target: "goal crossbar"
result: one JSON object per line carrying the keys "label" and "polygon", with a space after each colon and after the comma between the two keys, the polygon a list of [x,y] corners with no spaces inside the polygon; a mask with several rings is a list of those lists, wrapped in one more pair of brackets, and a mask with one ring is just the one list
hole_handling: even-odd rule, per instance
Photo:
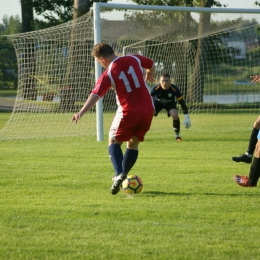
{"label": "goal crossbar", "polygon": [[213,13],[241,13],[245,14],[256,13],[260,13],[260,9],[244,8],[243,9],[237,8],[217,8],[195,7],[189,7],[171,6],[167,6],[145,5],[123,4],[104,3],[96,2],[93,4],[93,8],[94,12],[96,12],[102,8],[111,9],[115,9],[136,10],[146,10],[167,11],[172,12],[170,11],[185,12],[192,12]]}

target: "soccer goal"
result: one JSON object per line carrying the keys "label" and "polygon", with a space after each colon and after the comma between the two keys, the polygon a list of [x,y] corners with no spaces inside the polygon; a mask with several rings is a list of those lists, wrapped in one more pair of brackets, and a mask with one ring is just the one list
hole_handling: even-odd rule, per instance
{"label": "soccer goal", "polygon": [[[97,78],[102,72],[100,65],[96,63],[91,55],[91,51],[95,43],[102,41],[109,43],[119,56],[137,53],[151,58],[155,61],[157,82],[161,73],[169,73],[173,84],[177,85],[181,90],[188,106],[192,125],[191,129],[200,129],[206,132],[205,127],[210,121],[214,121],[214,115],[223,113],[223,118],[216,126],[216,131],[220,131],[217,127],[228,127],[229,121],[225,115],[240,116],[243,112],[252,116],[252,124],[259,111],[260,97],[260,85],[251,83],[250,75],[259,74],[260,56],[260,9],[206,8],[172,7],[168,6],[145,6],[125,4],[116,4],[94,3],[93,10],[80,18],[61,25],[43,30],[20,34],[7,36],[14,46],[18,61],[19,77],[17,94],[13,111],[7,124],[0,132],[0,140],[43,138],[77,136],[97,137],[98,142],[103,140],[109,129],[110,124],[116,109],[115,94],[112,90],[89,112],[76,124],[72,124],[71,119],[74,113],[81,108],[94,85]],[[172,131],[171,122],[166,113],[162,112],[153,121],[151,131]],[[183,115],[180,107],[179,111],[181,122]]]}

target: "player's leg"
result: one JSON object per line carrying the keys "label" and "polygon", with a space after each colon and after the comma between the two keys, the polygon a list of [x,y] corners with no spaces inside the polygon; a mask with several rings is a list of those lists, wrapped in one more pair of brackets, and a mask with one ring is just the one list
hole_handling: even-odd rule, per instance
{"label": "player's leg", "polygon": [[257,186],[257,183],[260,176],[260,158],[258,158],[254,157],[253,162],[251,165],[250,170],[248,182],[248,186],[253,187]]}
{"label": "player's leg", "polygon": [[127,147],[123,157],[123,168],[125,173],[128,174],[128,173],[134,165],[137,160],[138,156],[138,148],[139,142],[140,142],[136,136],[133,136],[127,143]]}
{"label": "player's leg", "polygon": [[115,172],[115,176],[113,179],[113,184],[111,188],[111,193],[114,195],[118,193],[120,189],[122,183],[126,176],[123,171],[122,160],[123,162],[123,155],[122,151],[121,146],[123,142],[128,140],[130,138],[126,137],[125,138],[124,130],[125,120],[122,116],[121,113],[117,113],[114,118],[110,128],[109,135],[109,145],[108,149],[109,155],[111,161]]}
{"label": "player's leg", "polygon": [[[119,144],[123,141],[127,140],[127,150],[121,162],[123,171],[118,175],[117,175],[111,188],[111,193],[114,195],[118,193],[122,184],[128,173],[135,163],[137,159],[138,155],[138,148],[139,142],[142,142],[146,133],[149,129],[154,115],[154,111],[152,108],[151,111],[145,114],[139,115],[134,114],[132,115],[126,115],[122,118],[114,119],[110,132],[110,142],[114,139],[113,143],[119,143]],[[117,121],[121,121],[119,125]]]}
{"label": "player's leg", "polygon": [[255,152],[253,162],[251,165],[250,170],[248,184],[248,186],[254,187],[257,186],[257,183],[260,176],[260,140],[258,140],[256,145],[255,148]]}
{"label": "player's leg", "polygon": [[134,165],[138,157],[138,147],[139,141],[137,137],[135,136],[133,136],[127,143],[127,148],[124,154],[123,159],[121,163],[121,165],[124,170],[123,172],[118,175],[114,178],[114,182],[111,188],[111,193],[114,195],[118,193],[123,182],[126,178],[128,173]]}
{"label": "player's leg", "polygon": [[154,101],[154,116],[156,117],[158,114],[163,108],[163,104],[162,104],[158,101]]}
{"label": "player's leg", "polygon": [[168,110],[169,115],[172,116],[173,120],[173,128],[175,132],[175,137],[177,141],[181,141],[182,140],[180,136],[180,120],[178,114],[178,110],[175,108]]}
{"label": "player's leg", "polygon": [[249,141],[248,148],[246,152],[240,156],[238,156],[232,157],[232,160],[236,162],[240,162],[251,163],[252,161],[253,156],[257,141],[257,137],[260,127],[260,115],[255,122],[253,127]]}
{"label": "player's leg", "polygon": [[116,176],[123,172],[122,162],[123,160],[123,153],[121,147],[121,146],[123,142],[119,142],[115,140],[111,139],[109,139],[109,144],[108,151],[110,159],[114,169],[115,173]]}
{"label": "player's leg", "polygon": [[241,186],[248,187],[256,187],[260,176],[260,141],[258,140],[255,150],[255,155],[253,161],[250,168],[249,177],[236,175],[234,177],[235,182]]}
{"label": "player's leg", "polygon": [[111,188],[111,192],[113,196],[114,195],[118,193],[123,182],[127,175],[123,172],[123,164],[122,166],[123,159],[123,155],[122,151],[121,146],[123,142],[122,141],[118,141],[111,139],[109,139],[109,153],[110,159],[113,165],[116,175],[113,179],[113,184]]}
{"label": "player's leg", "polygon": [[150,128],[153,116],[153,111],[150,112],[140,116],[140,119],[136,118],[137,125],[133,131],[133,135],[131,139],[127,142],[127,148],[124,154],[123,163],[123,169],[126,174],[128,174],[136,162],[138,157],[138,151],[139,143],[144,141],[144,137]]}

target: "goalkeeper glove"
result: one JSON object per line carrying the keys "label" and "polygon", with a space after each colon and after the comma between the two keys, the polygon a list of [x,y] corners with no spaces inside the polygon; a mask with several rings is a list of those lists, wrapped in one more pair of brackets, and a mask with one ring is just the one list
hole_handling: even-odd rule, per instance
{"label": "goalkeeper glove", "polygon": [[183,123],[184,126],[185,124],[185,128],[188,128],[186,129],[190,128],[191,124],[189,117],[189,115],[187,114],[185,114],[185,119]]}

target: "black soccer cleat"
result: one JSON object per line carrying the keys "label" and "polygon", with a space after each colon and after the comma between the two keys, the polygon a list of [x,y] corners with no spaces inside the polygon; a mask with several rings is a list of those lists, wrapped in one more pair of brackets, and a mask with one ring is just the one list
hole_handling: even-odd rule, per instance
{"label": "black soccer cleat", "polygon": [[121,186],[123,182],[126,178],[127,176],[126,174],[122,172],[122,173],[117,176],[116,177],[113,184],[111,188],[111,194],[113,195],[117,194],[120,190]]}
{"label": "black soccer cleat", "polygon": [[236,162],[238,162],[251,163],[252,161],[252,157],[247,156],[246,154],[242,154],[241,156],[236,157],[232,157],[232,160]]}

